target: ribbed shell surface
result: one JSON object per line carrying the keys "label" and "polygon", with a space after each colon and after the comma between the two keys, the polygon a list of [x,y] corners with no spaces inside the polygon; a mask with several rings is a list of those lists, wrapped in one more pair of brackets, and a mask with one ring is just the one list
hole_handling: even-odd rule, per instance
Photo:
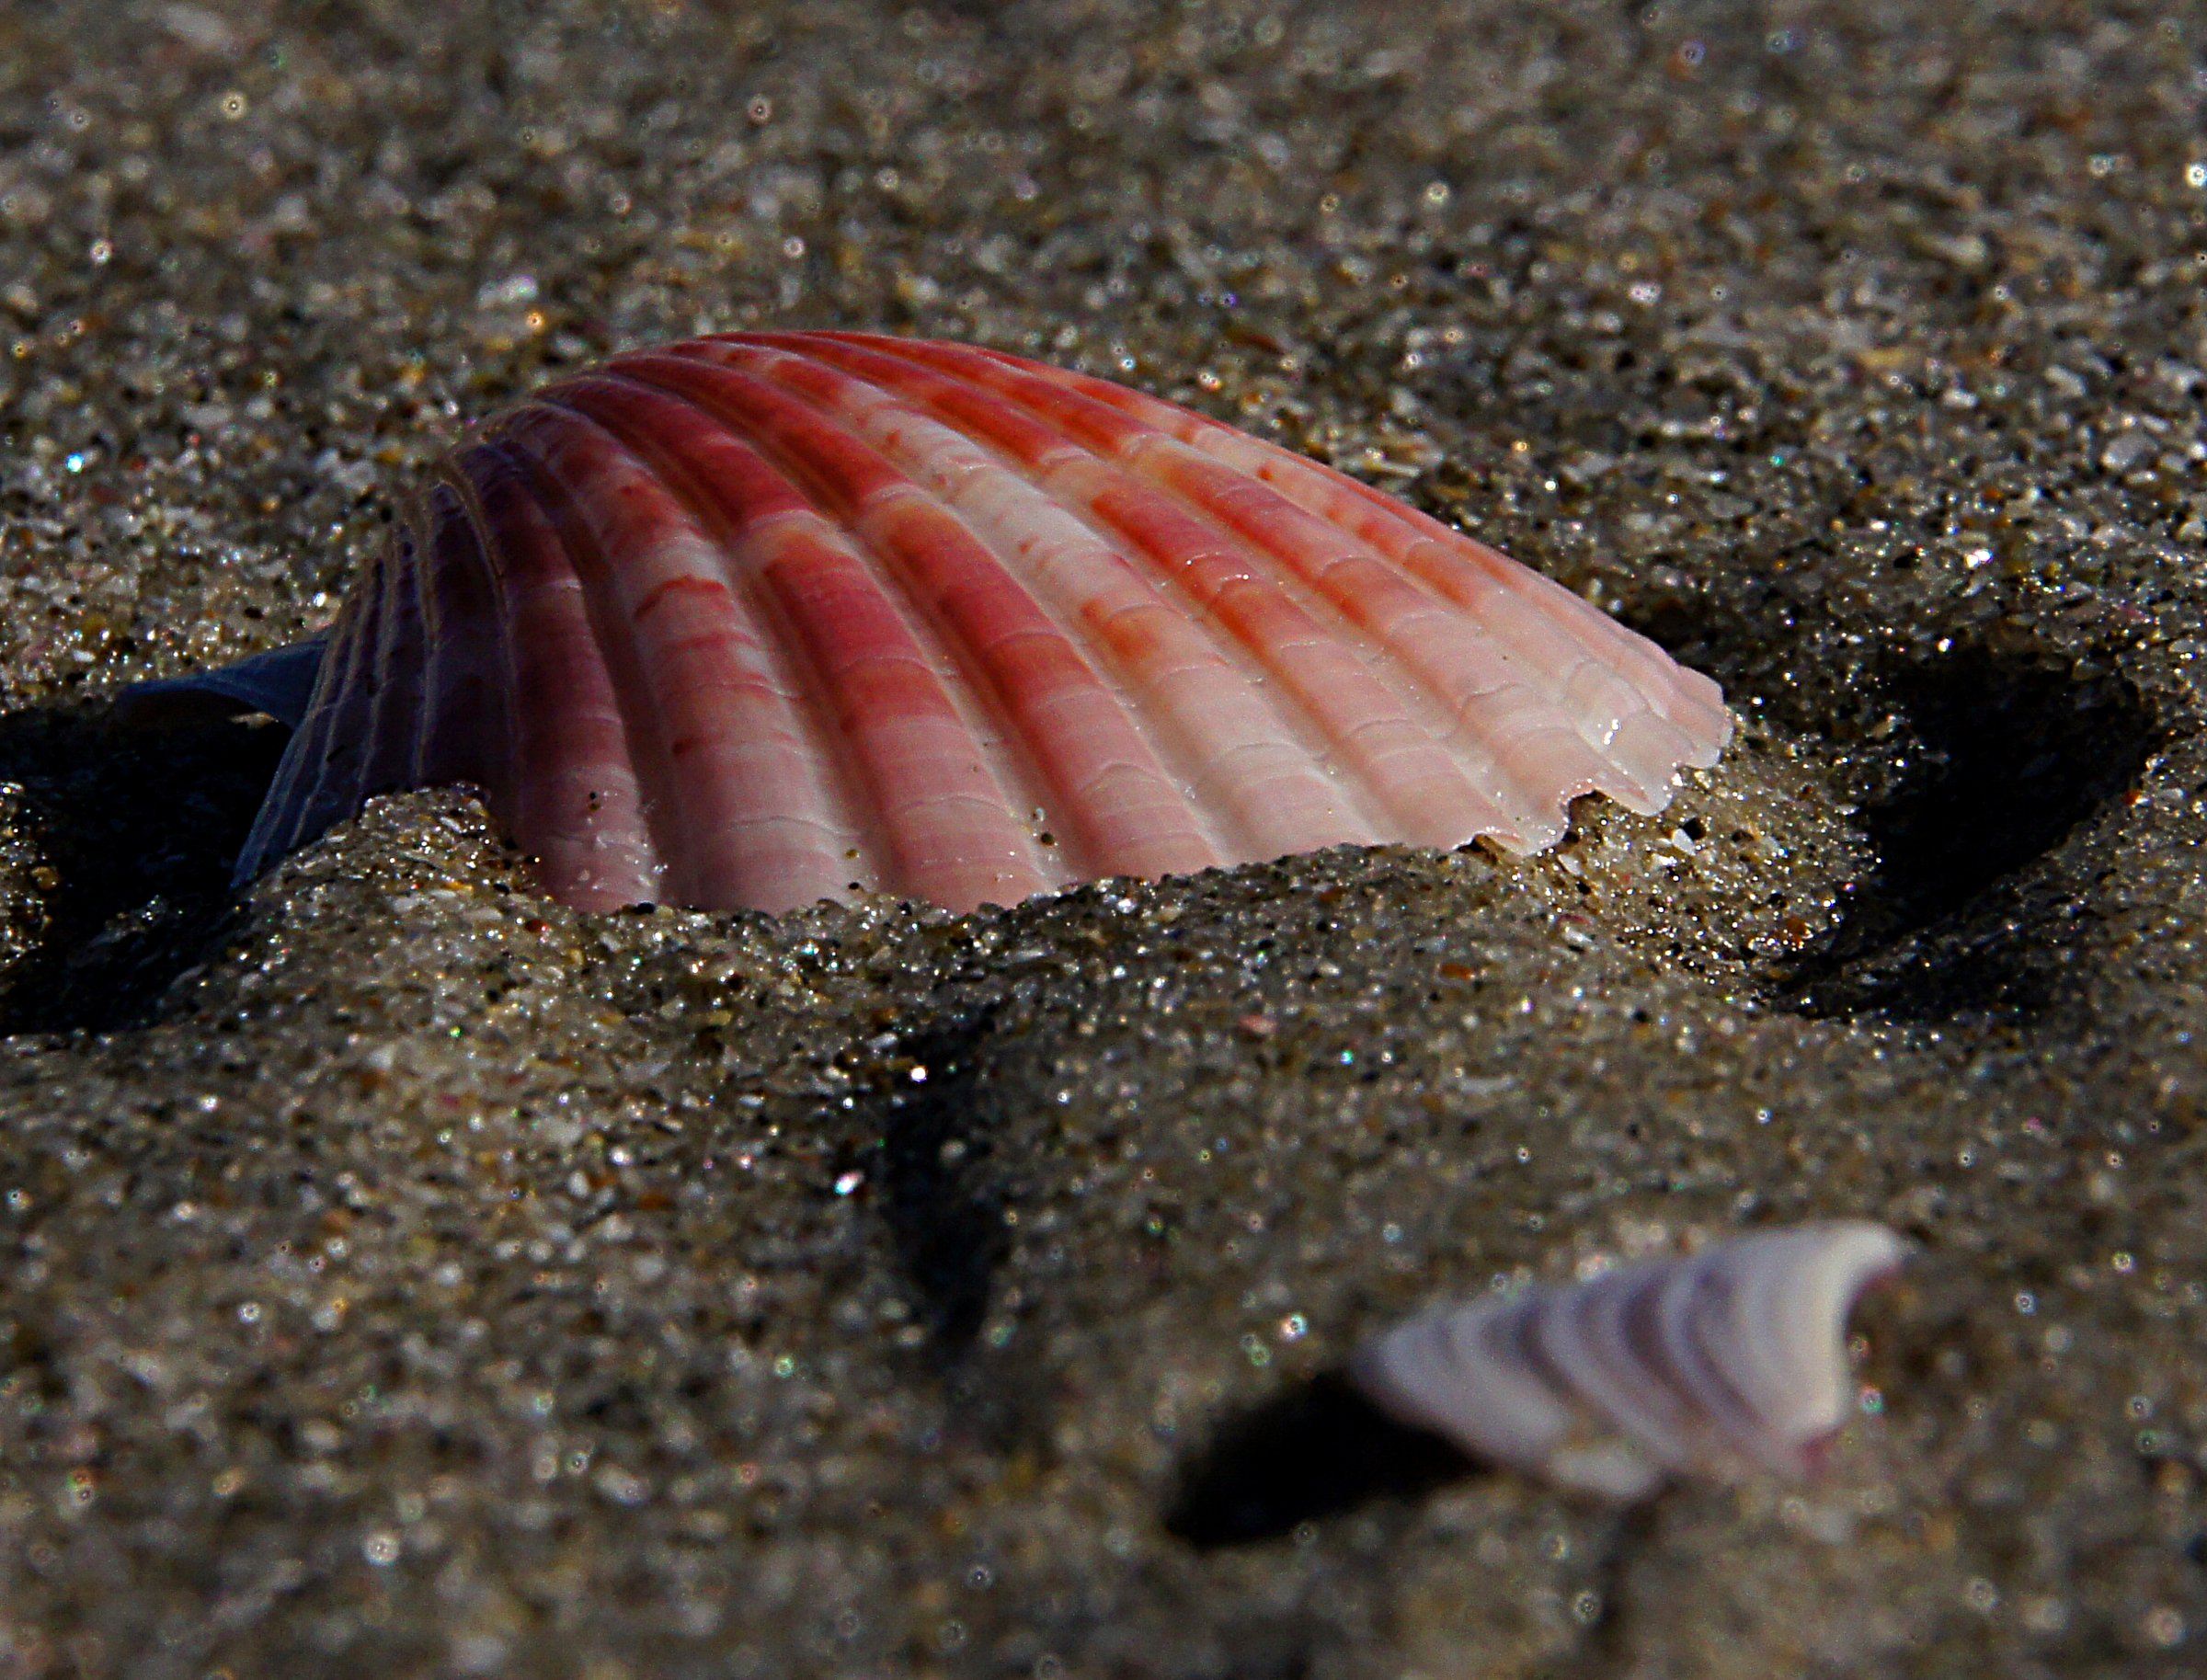
{"label": "ribbed shell surface", "polygon": [[1571,798],[1597,790],[1643,814],[1663,807],[1679,767],[1714,763],[1731,731],[1718,688],[1552,582],[1341,474],[1176,406],[1105,382],[971,347],[843,333],[710,337],[618,358],[496,418],[455,450],[338,615],[311,703],[238,865],[246,878],[386,791],[459,781],[480,784],[555,896],[585,909],[645,900],[771,910],[877,889],[968,909],[1106,875],[1176,874],[1355,841],[1541,849],[1561,836]]}
{"label": "ribbed shell surface", "polygon": [[1598,1495],[1625,1501],[1644,1496],[1674,1471],[1732,1478],[1757,1470],[1798,1478],[1811,1472],[1853,1409],[1844,1327],[1861,1293],[1902,1266],[1907,1245],[1889,1229],[1863,1221],[1834,1221],[1758,1232],[1689,1256],[1648,1263],[1572,1285],[1537,1286],[1516,1297],[1444,1304],[1419,1313],[1363,1347],[1352,1367],[1360,1387],[1391,1417],[1447,1437],[1469,1454]]}

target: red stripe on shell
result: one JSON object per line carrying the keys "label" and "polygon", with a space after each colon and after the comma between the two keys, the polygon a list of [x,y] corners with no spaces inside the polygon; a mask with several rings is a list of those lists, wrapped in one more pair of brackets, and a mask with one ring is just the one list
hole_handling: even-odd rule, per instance
{"label": "red stripe on shell", "polygon": [[644,897],[772,909],[871,887],[930,897],[962,909],[1108,873],[1166,874],[1357,840],[1456,845],[1481,834],[1529,850],[1561,834],[1569,799],[1596,789],[1642,811],[1660,807],[1680,765],[1713,762],[1730,729],[1714,686],[1557,586],[1342,474],[1142,394],[990,350],[859,335],[759,334],[704,339],[618,359],[501,417],[462,451],[341,613],[314,695],[240,866],[249,874],[394,784],[477,780],[558,896],[594,909]]}

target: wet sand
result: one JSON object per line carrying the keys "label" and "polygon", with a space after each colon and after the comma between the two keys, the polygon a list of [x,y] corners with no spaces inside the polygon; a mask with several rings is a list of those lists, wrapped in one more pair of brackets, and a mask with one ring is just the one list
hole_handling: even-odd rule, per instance
{"label": "wet sand", "polygon": [[[702,8],[673,4],[512,7],[13,6],[0,26],[0,1676],[2181,1676],[2207,1647],[2202,755],[2207,25],[2041,6],[1669,6]],[[1654,820],[1587,800],[1555,853],[1350,851],[957,917],[887,902],[785,918],[563,910],[463,792],[386,800],[239,898],[225,878],[281,737],[245,722],[121,728],[120,687],[274,646],[321,622],[421,467],[469,416],[615,347],[764,323],[974,338],[1128,380],[1332,461],[1541,566],[1725,682],[1741,738]],[[1679,1489],[1622,1514],[1462,1463],[1365,1409],[1339,1377],[1359,1339],[1435,1296],[1574,1272],[1778,1220],[1879,1217],[1918,1245],[1908,1276],[1856,1318],[1863,1410],[1821,1482]]]}

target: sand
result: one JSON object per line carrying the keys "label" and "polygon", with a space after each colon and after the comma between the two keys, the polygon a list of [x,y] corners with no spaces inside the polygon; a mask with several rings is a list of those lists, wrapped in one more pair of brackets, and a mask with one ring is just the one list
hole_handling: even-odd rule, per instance
{"label": "sand", "polygon": [[[2207,1663],[2207,1226],[2201,705],[2207,389],[2207,26],[2186,9],[1986,6],[707,7],[15,6],[0,23],[0,1675],[14,1676],[2179,1676]],[[1587,800],[1548,856],[1354,851],[956,918],[887,902],[785,918],[562,910],[464,792],[387,800],[240,897],[225,876],[281,738],[265,723],[122,728],[119,689],[279,644],[321,623],[411,483],[468,416],[616,347],[770,322],[975,338],[1128,380],[1336,463],[1544,568],[1726,683],[1739,744],[1654,820]],[[1361,1339],[1429,1299],[1660,1253],[1771,1221],[1881,1218],[1917,1245],[1906,1279],[1856,1315],[1861,1409],[1822,1481],[1684,1486],[1624,1513],[1474,1468],[1378,1420],[1340,1379]]]}

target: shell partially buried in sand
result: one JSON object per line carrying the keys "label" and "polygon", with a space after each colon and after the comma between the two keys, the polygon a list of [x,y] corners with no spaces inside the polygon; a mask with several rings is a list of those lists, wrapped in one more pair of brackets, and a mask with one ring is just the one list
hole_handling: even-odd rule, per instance
{"label": "shell partially buried in sand", "polygon": [[1127,388],[972,347],[843,334],[732,335],[621,357],[497,417],[453,451],[339,613],[307,708],[238,865],[245,880],[388,790],[476,783],[558,897],[585,909],[646,900],[772,910],[875,889],[970,909],[1105,875],[1176,874],[1355,841],[1457,846],[1481,836],[1526,852],[1560,838],[1571,798],[1597,791],[1643,814],[1664,806],[1681,766],[1713,764],[1731,732],[1718,687],[1545,577],[1330,469]]}
{"label": "shell partially buried in sand", "polygon": [[1445,1436],[1472,1456],[1612,1500],[1639,1499],[1675,1472],[1731,1479],[1757,1470],[1798,1478],[1814,1469],[1853,1409],[1845,1323],[1864,1291],[1900,1270],[1907,1245],[1882,1225],[1840,1220],[1756,1233],[1687,1257],[1632,1266],[1573,1286],[1537,1286],[1515,1297],[1446,1304],[1423,1311],[1367,1344],[1352,1366],[1358,1386],[1392,1418]]}

